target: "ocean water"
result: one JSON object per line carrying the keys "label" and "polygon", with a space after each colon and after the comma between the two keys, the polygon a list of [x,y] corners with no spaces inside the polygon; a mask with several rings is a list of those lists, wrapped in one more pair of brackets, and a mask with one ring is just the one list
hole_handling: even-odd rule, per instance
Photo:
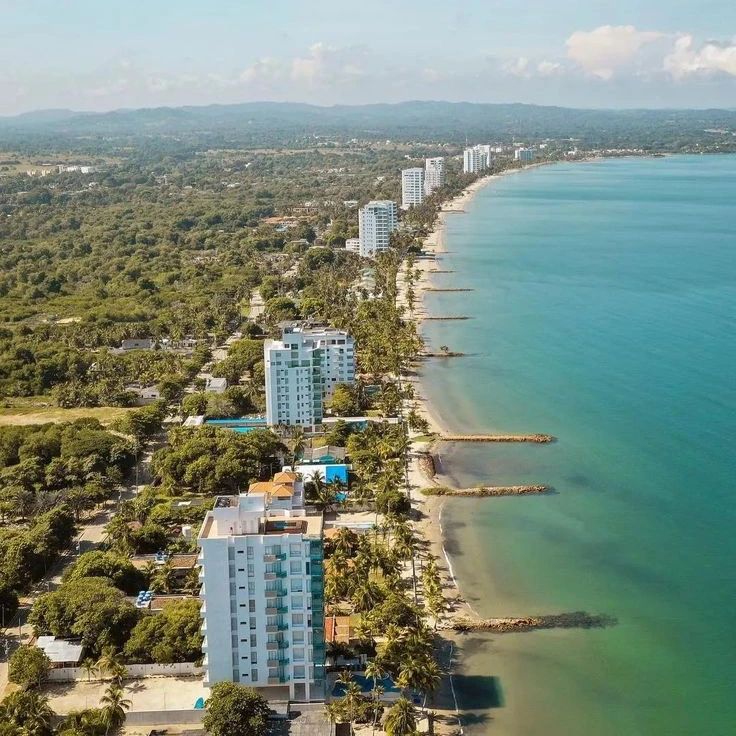
{"label": "ocean water", "polygon": [[424,332],[431,344],[468,352],[465,358],[433,361],[423,369],[425,393],[448,426],[459,431],[546,432],[560,438],[552,445],[446,445],[440,448],[444,469],[460,484],[548,483],[556,489],[553,496],[445,501],[442,513],[448,551],[463,595],[482,616],[494,616],[583,611],[614,616],[618,624],[605,629],[561,630],[499,636],[471,635],[460,639],[455,684],[460,707],[469,710],[465,733],[510,736],[723,736],[736,733],[736,156],[683,157],[611,160],[549,166],[502,178],[483,189],[462,214],[450,216],[442,265],[457,272],[433,277],[437,285],[475,288],[471,293],[427,294],[429,313],[470,315],[468,322],[425,322]]}

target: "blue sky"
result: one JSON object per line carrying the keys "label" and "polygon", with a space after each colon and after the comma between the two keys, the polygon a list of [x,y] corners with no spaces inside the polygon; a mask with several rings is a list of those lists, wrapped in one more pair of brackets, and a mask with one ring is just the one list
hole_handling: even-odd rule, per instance
{"label": "blue sky", "polygon": [[736,107],[736,3],[732,0],[618,0],[558,0],[554,3],[537,0],[416,0],[355,2],[330,0],[126,0],[0,0],[0,115],[53,107],[94,110],[147,106],[238,102],[252,100],[290,100],[326,104],[431,99],[532,103],[603,107]]}

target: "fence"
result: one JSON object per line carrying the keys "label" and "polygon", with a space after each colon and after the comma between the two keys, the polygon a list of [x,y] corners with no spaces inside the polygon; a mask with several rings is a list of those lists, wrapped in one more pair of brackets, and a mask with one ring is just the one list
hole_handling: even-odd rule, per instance
{"label": "fence", "polygon": [[[127,678],[134,678],[164,676],[202,676],[205,672],[205,668],[189,661],[188,663],[159,664],[131,664],[126,666]],[[50,670],[48,680],[54,682],[65,682],[88,679],[89,675],[83,667],[72,667],[70,668],[58,668]],[[93,675],[90,679],[97,680],[100,676]]]}

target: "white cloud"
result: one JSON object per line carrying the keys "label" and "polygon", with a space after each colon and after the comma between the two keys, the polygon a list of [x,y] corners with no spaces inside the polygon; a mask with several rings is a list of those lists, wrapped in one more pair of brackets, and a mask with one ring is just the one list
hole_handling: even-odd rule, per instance
{"label": "white cloud", "polygon": [[680,80],[692,74],[702,74],[723,73],[736,77],[736,39],[728,44],[721,44],[712,41],[705,43],[701,48],[696,49],[692,35],[686,34],[676,39],[673,50],[664,59],[664,69],[676,79]]}
{"label": "white cloud", "polygon": [[641,31],[630,25],[624,26],[605,25],[590,31],[576,31],[566,41],[568,58],[577,64],[586,72],[601,79],[607,80],[613,78],[619,69],[633,65],[641,51],[648,45],[666,37],[666,34],[656,31]]}
{"label": "white cloud", "polygon": [[531,75],[530,63],[528,58],[524,57],[518,57],[518,58],[506,61],[502,66],[502,70],[509,75],[525,78],[529,78]]}
{"label": "white cloud", "polygon": [[537,73],[541,76],[546,77],[555,75],[563,71],[563,67],[561,63],[545,60],[538,63],[536,69]]}

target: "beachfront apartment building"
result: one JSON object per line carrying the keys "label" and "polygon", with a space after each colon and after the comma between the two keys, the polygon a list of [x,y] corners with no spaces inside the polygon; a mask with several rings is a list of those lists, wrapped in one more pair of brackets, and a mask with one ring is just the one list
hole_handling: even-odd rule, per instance
{"label": "beachfront apartment building", "polygon": [[312,428],[321,423],[324,411],[324,401],[330,396],[337,384],[354,384],[356,365],[354,340],[347,332],[327,327],[313,327],[290,325],[283,328],[281,340],[265,340],[264,345],[266,403],[267,424],[271,426],[280,425],[294,425]]}
{"label": "beachfront apartment building", "polygon": [[425,168],[424,187],[425,195],[430,195],[431,193],[445,185],[445,161],[444,157],[435,157],[425,159]]}
{"label": "beachfront apartment building", "polygon": [[419,166],[402,170],[401,174],[402,192],[402,209],[406,210],[412,207],[420,205],[424,199],[425,189],[425,170]]}
{"label": "beachfront apartment building", "polygon": [[359,227],[360,253],[361,257],[373,258],[379,253],[384,252],[389,249],[391,235],[398,227],[397,203],[389,200],[375,200],[369,202],[359,210]]}
{"label": "beachfront apartment building", "polygon": [[514,155],[514,159],[523,163],[528,163],[534,161],[535,155],[534,149],[522,147],[515,149]]}
{"label": "beachfront apartment building", "polygon": [[323,700],[325,669],[323,555],[323,525],[321,515],[307,515],[303,507],[303,485],[296,473],[282,472],[276,474],[271,482],[252,484],[248,492],[237,496],[219,496],[205,518],[198,538],[201,591],[200,590],[205,676],[206,687],[225,680],[257,688],[268,699],[306,701]]}
{"label": "beachfront apartment building", "polygon": [[477,145],[465,149],[463,155],[463,169],[464,173],[479,173],[488,168],[489,163],[488,154],[483,145]]}

